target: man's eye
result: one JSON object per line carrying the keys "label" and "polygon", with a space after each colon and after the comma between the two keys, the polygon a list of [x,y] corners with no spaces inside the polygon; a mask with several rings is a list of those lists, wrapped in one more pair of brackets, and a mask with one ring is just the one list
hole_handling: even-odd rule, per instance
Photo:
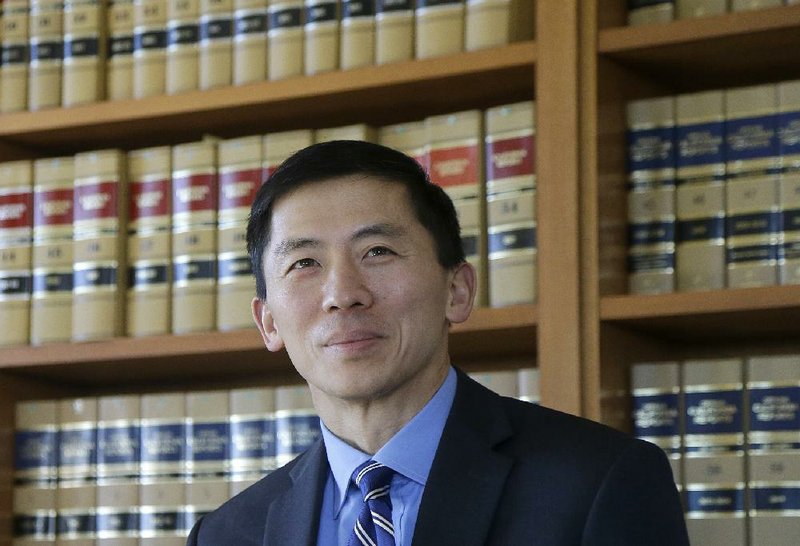
{"label": "man's eye", "polygon": [[295,262],[291,265],[290,269],[302,269],[313,266],[317,264],[316,260],[309,258],[305,258]]}
{"label": "man's eye", "polygon": [[395,254],[391,250],[385,247],[375,247],[370,249],[367,253],[367,257],[373,257],[390,255]]}

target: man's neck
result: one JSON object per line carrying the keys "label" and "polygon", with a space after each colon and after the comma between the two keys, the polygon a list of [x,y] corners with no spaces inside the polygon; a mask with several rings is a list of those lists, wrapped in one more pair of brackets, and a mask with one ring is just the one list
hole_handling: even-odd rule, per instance
{"label": "man's neck", "polygon": [[449,369],[449,363],[444,366],[431,370],[427,373],[413,378],[407,383],[386,396],[368,400],[347,400],[333,399],[318,391],[312,390],[315,406],[322,420],[331,432],[348,444],[372,456],[382,447],[428,403],[444,382]]}

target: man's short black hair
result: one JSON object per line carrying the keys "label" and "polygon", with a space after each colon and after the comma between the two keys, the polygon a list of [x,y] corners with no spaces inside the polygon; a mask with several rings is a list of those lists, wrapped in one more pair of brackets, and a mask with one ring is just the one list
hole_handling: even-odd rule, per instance
{"label": "man's short black hair", "polygon": [[[348,176],[362,176],[401,184],[406,187],[413,210],[419,222],[433,236],[439,264],[448,269],[463,263],[465,259],[460,237],[460,229],[455,209],[448,195],[438,186],[432,183],[424,170],[417,161],[396,150],[376,144],[361,141],[337,140],[312,145],[295,153],[280,165],[258,191],[252,205],[247,228],[247,247],[256,281],[256,294],[263,301],[266,297],[266,287],[262,263],[263,256],[270,239],[272,207],[280,197],[303,185]],[[341,215],[347,211],[335,211]]]}

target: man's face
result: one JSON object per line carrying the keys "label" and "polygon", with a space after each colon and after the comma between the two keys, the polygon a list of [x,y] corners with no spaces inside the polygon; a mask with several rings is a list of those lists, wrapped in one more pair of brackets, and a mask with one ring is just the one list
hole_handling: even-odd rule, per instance
{"label": "man's face", "polygon": [[414,393],[418,387],[441,380],[448,365],[447,346],[448,322],[464,322],[471,311],[474,289],[474,272],[467,264],[448,271],[438,263],[433,238],[414,216],[405,187],[398,183],[360,177],[346,177],[304,185],[277,200],[273,207],[270,242],[264,253],[263,269],[266,283],[266,301],[253,300],[253,314],[269,350],[276,351],[285,347],[295,367],[308,383],[314,395],[349,401],[365,401]]}

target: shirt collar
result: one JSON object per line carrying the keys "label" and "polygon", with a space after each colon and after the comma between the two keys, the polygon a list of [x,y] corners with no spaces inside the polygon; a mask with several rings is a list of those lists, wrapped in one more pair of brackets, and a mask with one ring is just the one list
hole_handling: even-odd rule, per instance
{"label": "shirt collar", "polygon": [[[426,484],[427,480],[445,423],[455,396],[457,377],[454,369],[450,367],[444,382],[427,404],[382,447],[372,458],[422,486]],[[352,473],[358,465],[370,459],[370,455],[351,446],[339,438],[328,429],[323,422],[321,428],[330,469],[335,482],[334,513],[335,518],[344,503],[345,496]]]}

